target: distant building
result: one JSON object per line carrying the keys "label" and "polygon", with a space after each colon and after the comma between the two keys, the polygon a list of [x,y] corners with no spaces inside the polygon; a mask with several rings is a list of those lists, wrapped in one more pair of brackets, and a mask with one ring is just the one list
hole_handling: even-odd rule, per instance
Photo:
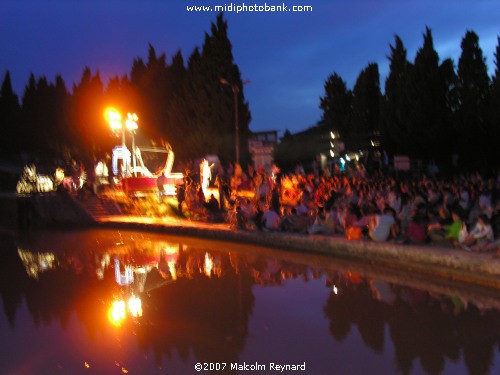
{"label": "distant building", "polygon": [[[313,163],[322,168],[325,167],[331,148],[330,140],[331,140],[330,132],[324,126],[313,126],[303,131],[293,134],[287,131],[280,140],[276,157],[278,165],[285,170],[292,171],[299,164],[303,166],[306,171],[311,171],[313,168]],[[336,143],[339,143],[340,139],[337,137]]]}
{"label": "distant building", "polygon": [[278,142],[278,138],[277,131],[262,131],[260,132],[253,132],[249,138],[248,143],[249,151],[251,155],[254,167],[256,169],[261,165],[266,171],[270,171],[273,163],[274,163],[274,156],[277,146]]}
{"label": "distant building", "polygon": [[279,166],[286,170],[293,170],[297,164],[301,164],[307,172],[317,168],[323,169],[333,163],[345,162],[355,157],[359,159],[358,151],[369,150],[380,148],[380,134],[376,132],[364,134],[353,134],[348,137],[344,137],[336,131],[335,131],[320,123],[303,131],[291,134],[288,130],[280,140],[276,155],[276,160]]}

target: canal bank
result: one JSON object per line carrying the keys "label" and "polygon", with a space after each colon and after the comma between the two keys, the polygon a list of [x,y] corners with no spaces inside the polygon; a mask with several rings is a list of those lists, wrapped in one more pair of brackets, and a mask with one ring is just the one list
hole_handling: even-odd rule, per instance
{"label": "canal bank", "polygon": [[[442,278],[448,281],[458,281],[500,289],[500,260],[491,253],[472,253],[457,249],[426,246],[402,245],[394,243],[363,240],[351,241],[342,237],[275,232],[231,230],[228,224],[215,224],[171,217],[153,217],[122,215],[113,215],[96,217],[89,213],[82,204],[67,194],[39,195],[27,203],[14,196],[4,196],[1,202],[2,216],[11,220],[7,227],[18,228],[18,224],[26,224],[24,210],[28,207],[28,230],[36,230],[40,228],[81,227],[97,226],[102,228],[147,231],[190,237],[203,238],[214,240],[255,245],[288,251],[323,254],[345,259],[361,261],[365,263],[406,271],[412,274],[429,275]],[[3,221],[2,226],[7,226]]]}
{"label": "canal bank", "polygon": [[351,241],[339,236],[311,235],[292,233],[232,230],[225,224],[218,224],[202,223],[170,218],[150,218],[127,216],[112,216],[101,218],[97,224],[101,227],[117,229],[151,231],[181,236],[203,238],[214,240],[249,244],[289,251],[324,254],[351,260],[356,260],[375,265],[443,278],[449,281],[453,280],[500,289],[500,259],[494,257],[493,253],[472,253],[458,249],[427,246],[402,245],[389,242],[375,242],[368,240]]}

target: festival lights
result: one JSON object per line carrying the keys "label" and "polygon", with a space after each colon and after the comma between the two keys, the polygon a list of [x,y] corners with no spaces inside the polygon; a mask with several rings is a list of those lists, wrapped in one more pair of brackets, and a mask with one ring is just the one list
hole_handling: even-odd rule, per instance
{"label": "festival lights", "polygon": [[105,117],[111,128],[113,132],[118,132],[122,129],[121,116],[121,114],[114,108],[110,107],[105,110]]}
{"label": "festival lights", "polygon": [[204,272],[207,277],[211,277],[212,271],[214,267],[214,264],[212,256],[208,253],[205,253],[204,268]]}
{"label": "festival lights", "polygon": [[118,327],[122,325],[125,320],[127,316],[127,311],[132,317],[136,318],[141,317],[143,313],[142,306],[142,302],[140,298],[133,295],[129,299],[127,303],[123,300],[117,300],[113,302],[109,310],[108,315],[109,320],[113,325]]}
{"label": "festival lights", "polygon": [[[137,167],[135,145],[135,132],[138,128],[137,120],[138,122],[139,118],[136,113],[127,113],[124,125],[122,121],[122,116],[120,112],[116,109],[112,107],[107,107],[104,112],[104,116],[106,120],[109,124],[113,132],[118,136],[121,134],[122,138],[122,146],[121,151],[124,155],[128,153],[126,145],[126,139],[125,134],[127,129],[131,133],[132,137],[132,146],[133,170],[134,176],[137,176],[136,167]],[[125,177],[128,173],[128,169],[130,165],[129,161],[126,166],[122,172],[122,176]]]}

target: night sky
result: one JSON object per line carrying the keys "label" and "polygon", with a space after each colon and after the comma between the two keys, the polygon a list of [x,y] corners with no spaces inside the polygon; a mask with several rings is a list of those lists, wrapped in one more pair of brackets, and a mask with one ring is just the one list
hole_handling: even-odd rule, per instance
{"label": "night sky", "polygon": [[[382,90],[388,69],[389,45],[393,43],[395,34],[401,36],[411,62],[422,43],[425,26],[431,27],[435,46],[441,60],[450,57],[458,64],[461,40],[468,29],[477,33],[491,75],[493,71],[494,52],[500,32],[500,0],[284,0],[289,9],[294,5],[312,6],[312,12],[259,13],[255,12],[225,12],[234,58],[242,73],[242,78],[252,82],[243,89],[252,114],[251,130],[289,130],[293,132],[303,130],[320,120],[319,99],[324,93],[324,82],[331,73],[337,72],[352,88],[359,73],[369,62],[379,63]],[[157,54],[166,53],[168,62],[179,48],[186,61],[195,47],[202,46],[205,32],[210,32],[210,23],[215,20],[216,12],[188,12],[187,5],[265,5],[265,0],[238,1],[210,0],[0,0],[0,71],[2,80],[6,71],[10,70],[15,92],[21,97],[31,72],[38,78],[44,75],[53,83],[57,74],[61,74],[69,90],[79,81],[85,66],[90,67],[93,73],[99,71],[105,85],[112,76],[129,74],[134,58],[140,57],[147,61],[148,42],[155,47]],[[267,5],[282,5],[282,1],[268,0]]]}

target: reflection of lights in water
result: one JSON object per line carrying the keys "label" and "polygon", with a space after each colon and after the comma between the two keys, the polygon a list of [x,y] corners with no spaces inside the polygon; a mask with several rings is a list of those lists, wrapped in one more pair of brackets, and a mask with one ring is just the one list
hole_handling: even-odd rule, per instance
{"label": "reflection of lights in water", "polygon": [[167,260],[167,266],[173,280],[177,280],[176,263],[179,252],[179,245],[174,245],[166,244],[163,250],[165,255],[165,259]]}
{"label": "reflection of lights in water", "polygon": [[175,246],[171,245],[166,245],[164,248],[164,250],[165,254],[170,255],[177,254],[178,252],[178,245]]}
{"label": "reflection of lights in water", "polygon": [[104,278],[104,270],[100,268],[97,268],[96,271],[96,275],[98,280],[103,280]]}
{"label": "reflection of lights in water", "polygon": [[28,276],[33,278],[38,279],[39,273],[43,272],[47,270],[54,269],[56,265],[56,258],[54,253],[34,253],[18,248],[18,254],[24,265]]}
{"label": "reflection of lights in water", "polygon": [[133,317],[141,317],[142,315],[142,303],[140,298],[133,296],[131,296],[129,300],[128,305],[129,311]]}
{"label": "reflection of lights in water", "polygon": [[104,270],[109,266],[110,262],[110,255],[107,253],[105,253],[100,260],[97,261],[97,264],[96,275],[98,279],[99,280],[103,280],[104,276]]}
{"label": "reflection of lights in water", "polygon": [[108,313],[108,316],[111,323],[116,326],[120,326],[127,317],[127,311],[132,317],[136,318],[141,317],[143,313],[142,306],[142,302],[140,298],[133,295],[129,298],[127,305],[124,300],[118,300],[113,302]]}
{"label": "reflection of lights in water", "polygon": [[115,258],[114,262],[115,274],[115,279],[118,284],[122,286],[130,285],[134,280],[134,276],[133,269],[131,265],[125,265],[124,267],[124,271],[122,274],[120,271],[120,262],[118,258]]}
{"label": "reflection of lights in water", "polygon": [[338,293],[338,289],[334,284],[332,288],[333,293],[337,295]]}
{"label": "reflection of lights in water", "polygon": [[177,280],[176,266],[175,261],[168,261],[167,263],[169,270],[169,271],[171,275],[173,280]]}
{"label": "reflection of lights in water", "polygon": [[213,258],[207,253],[205,253],[204,270],[205,275],[208,277],[210,277],[214,265],[213,260]]}
{"label": "reflection of lights in water", "polygon": [[126,309],[125,302],[122,300],[118,301],[114,301],[110,310],[110,312],[109,317],[112,324],[116,326],[120,326],[126,316]]}
{"label": "reflection of lights in water", "polygon": [[179,245],[165,244],[163,249],[163,253],[166,255],[161,259],[165,259],[167,263],[167,267],[173,280],[177,280],[177,271],[175,267],[179,253]]}

